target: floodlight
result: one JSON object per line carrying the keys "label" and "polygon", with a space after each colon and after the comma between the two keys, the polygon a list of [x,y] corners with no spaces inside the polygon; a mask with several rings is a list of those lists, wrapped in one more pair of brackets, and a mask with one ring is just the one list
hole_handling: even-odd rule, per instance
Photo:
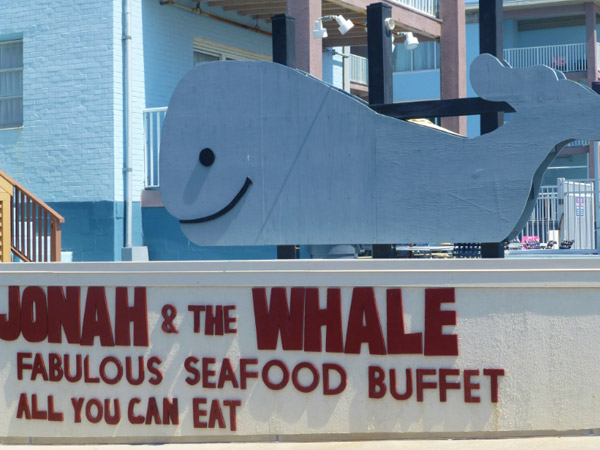
{"label": "floodlight", "polygon": [[385,26],[388,31],[392,31],[395,27],[395,22],[393,18],[386,18],[385,21]]}
{"label": "floodlight", "polygon": [[338,28],[341,34],[344,35],[354,27],[354,23],[350,20],[349,19],[345,19],[342,15],[339,15],[334,17],[339,26]]}
{"label": "floodlight", "polygon": [[417,48],[419,44],[419,43],[418,39],[414,36],[412,32],[406,32],[402,34],[404,34],[405,38],[404,44],[406,49],[409,50],[413,50]]}
{"label": "floodlight", "polygon": [[315,21],[315,27],[313,31],[313,38],[328,38],[328,33],[326,29],[323,25],[323,22],[327,20],[334,20],[338,23],[339,27],[338,28],[341,34],[344,35],[355,26],[352,21],[344,18],[341,14],[336,16],[326,16],[322,17]]}
{"label": "floodlight", "polygon": [[313,38],[320,39],[328,37],[328,34],[326,28],[324,28],[322,23],[322,19],[319,19],[315,21],[315,27],[313,31]]}

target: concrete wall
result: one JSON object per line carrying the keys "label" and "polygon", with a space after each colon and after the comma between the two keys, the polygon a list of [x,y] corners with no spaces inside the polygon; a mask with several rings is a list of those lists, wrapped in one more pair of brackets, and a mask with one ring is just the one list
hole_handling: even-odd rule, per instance
{"label": "concrete wall", "polygon": [[343,440],[417,438],[438,439],[531,436],[596,435],[600,429],[599,377],[600,260],[537,260],[394,261],[390,260],[319,261],[278,261],[8,265],[0,274],[0,372],[0,440],[4,443],[137,443],[294,440],[301,441],[338,438]]}

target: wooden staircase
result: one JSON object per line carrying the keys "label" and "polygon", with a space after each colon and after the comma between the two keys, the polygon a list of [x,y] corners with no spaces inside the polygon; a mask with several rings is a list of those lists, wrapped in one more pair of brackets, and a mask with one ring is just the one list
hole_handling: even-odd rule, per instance
{"label": "wooden staircase", "polygon": [[0,254],[3,262],[11,262],[14,256],[25,262],[59,262],[61,258],[61,225],[64,221],[63,217],[26,189],[4,172],[0,170]]}

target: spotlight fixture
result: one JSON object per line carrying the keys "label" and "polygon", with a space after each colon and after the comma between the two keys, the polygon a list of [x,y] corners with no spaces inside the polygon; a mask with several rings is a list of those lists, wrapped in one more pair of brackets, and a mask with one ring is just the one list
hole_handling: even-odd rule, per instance
{"label": "spotlight fixture", "polygon": [[318,39],[323,38],[327,38],[328,36],[327,30],[324,27],[321,19],[319,19],[315,21],[315,27],[313,31],[313,38]]}
{"label": "spotlight fixture", "polygon": [[395,27],[395,22],[393,18],[386,18],[385,21],[385,26],[388,31],[392,31]]}
{"label": "spotlight fixture", "polygon": [[412,32],[403,32],[397,34],[405,37],[404,45],[407,50],[413,50],[417,48],[419,44],[419,43],[418,39],[414,36]]}
{"label": "spotlight fixture", "polygon": [[353,21],[346,19],[341,15],[336,15],[334,16],[326,16],[322,17],[315,21],[315,27],[313,31],[313,38],[319,39],[328,37],[327,29],[323,26],[323,22],[329,20],[335,20],[338,24],[338,29],[343,36],[350,30],[354,27]]}

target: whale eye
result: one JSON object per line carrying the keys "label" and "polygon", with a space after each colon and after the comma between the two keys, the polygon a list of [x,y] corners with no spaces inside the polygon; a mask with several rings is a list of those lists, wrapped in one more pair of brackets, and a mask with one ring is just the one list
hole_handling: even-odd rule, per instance
{"label": "whale eye", "polygon": [[205,148],[200,152],[199,159],[200,163],[204,166],[207,167],[211,166],[214,162],[215,158],[215,155],[213,151],[209,148]]}

